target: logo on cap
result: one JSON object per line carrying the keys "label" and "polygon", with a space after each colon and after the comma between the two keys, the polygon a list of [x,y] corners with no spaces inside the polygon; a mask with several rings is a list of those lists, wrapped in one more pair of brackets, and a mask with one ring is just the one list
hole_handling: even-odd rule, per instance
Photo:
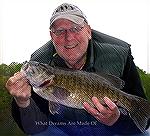
{"label": "logo on cap", "polygon": [[62,19],[67,19],[77,24],[81,24],[85,21],[87,23],[88,23],[86,19],[86,17],[82,11],[76,6],[71,4],[65,3],[62,4],[55,9],[50,20],[50,28],[54,22],[59,19],[64,18]]}

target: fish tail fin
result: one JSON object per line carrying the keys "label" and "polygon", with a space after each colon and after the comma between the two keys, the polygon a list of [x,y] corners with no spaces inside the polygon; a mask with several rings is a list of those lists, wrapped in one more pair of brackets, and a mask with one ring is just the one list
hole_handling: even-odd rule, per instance
{"label": "fish tail fin", "polygon": [[132,104],[132,108],[129,114],[130,114],[130,116],[133,120],[136,125],[141,131],[142,132],[144,133],[146,129],[147,123],[150,118],[150,102],[149,102],[146,100],[142,98],[134,96],[134,100],[133,98],[131,104]]}

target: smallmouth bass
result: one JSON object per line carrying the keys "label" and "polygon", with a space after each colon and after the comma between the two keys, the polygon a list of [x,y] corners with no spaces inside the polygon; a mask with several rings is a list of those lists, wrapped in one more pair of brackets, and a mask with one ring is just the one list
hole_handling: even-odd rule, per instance
{"label": "smallmouth bass", "polygon": [[[26,77],[33,88],[34,92],[37,93],[37,94],[50,102],[55,102],[53,103],[60,104],[65,105],[65,106],[79,109],[83,109],[83,102],[87,101],[90,105],[94,106],[92,103],[91,98],[94,96],[98,98],[101,103],[103,103],[103,99],[105,96],[109,97],[112,101],[116,103],[117,106],[121,107],[126,110],[137,126],[142,132],[144,132],[146,128],[147,123],[150,118],[150,102],[140,97],[125,93],[125,92],[121,91],[121,88],[123,88],[124,82],[119,78],[112,75],[90,73],[88,72],[77,70],[64,70],[60,68],[56,68],[52,67],[47,64],[45,64],[33,61],[29,61],[31,62],[26,62],[22,67],[22,71],[25,73]],[[57,105],[51,105],[51,103],[49,105],[49,109],[52,114],[53,114],[57,113],[57,109],[55,106]]]}

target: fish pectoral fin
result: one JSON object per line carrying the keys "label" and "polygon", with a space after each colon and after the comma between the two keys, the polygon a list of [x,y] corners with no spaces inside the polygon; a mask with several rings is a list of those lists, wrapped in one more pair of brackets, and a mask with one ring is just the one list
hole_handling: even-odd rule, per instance
{"label": "fish pectoral fin", "polygon": [[119,111],[124,115],[128,115],[128,112],[125,108],[118,106]]}
{"label": "fish pectoral fin", "polygon": [[54,115],[55,114],[59,114],[60,106],[58,103],[56,103],[49,101],[49,109],[50,113]]}
{"label": "fish pectoral fin", "polygon": [[57,98],[61,100],[63,100],[67,99],[68,96],[70,96],[70,92],[66,89],[58,86],[54,86],[53,89],[53,90],[52,94]]}

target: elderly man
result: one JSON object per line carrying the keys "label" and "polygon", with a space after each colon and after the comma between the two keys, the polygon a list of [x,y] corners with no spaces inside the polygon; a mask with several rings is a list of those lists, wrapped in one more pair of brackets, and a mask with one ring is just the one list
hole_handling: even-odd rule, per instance
{"label": "elderly man", "polygon": [[[74,69],[83,70],[91,72],[112,74],[119,77],[125,81],[125,85],[123,89],[124,92],[136,95],[141,97],[146,98],[143,91],[138,73],[131,54],[130,45],[125,42],[115,38],[96,31],[91,29],[85,16],[79,8],[70,4],[64,3],[55,9],[50,20],[50,30],[51,40],[32,54],[30,59],[32,60],[48,64],[52,66]],[[87,102],[82,103],[85,110],[80,110],[66,107],[62,105],[60,109],[60,114],[50,114],[48,107],[48,102],[33,92],[31,87],[21,71],[12,76],[6,84],[7,89],[14,98],[12,105],[12,115],[18,125],[26,134],[47,135],[58,136],[56,135],[73,136],[82,136],[86,135],[91,136],[97,136],[102,135],[107,136],[136,134],[141,133],[129,116],[127,112],[120,109],[109,98],[105,97],[104,98],[107,108],[101,104],[97,98],[93,96],[92,101],[96,108],[91,107]]]}

